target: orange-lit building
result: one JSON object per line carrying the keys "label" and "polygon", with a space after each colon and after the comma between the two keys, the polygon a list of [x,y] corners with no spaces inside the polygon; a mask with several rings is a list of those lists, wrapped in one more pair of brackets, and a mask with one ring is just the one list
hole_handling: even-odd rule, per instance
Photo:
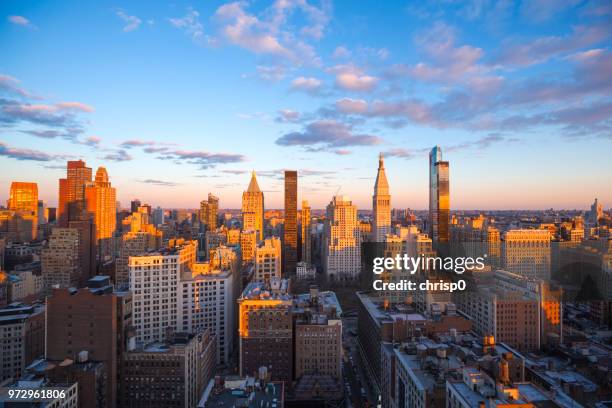
{"label": "orange-lit building", "polygon": [[81,217],[82,212],[85,208],[85,186],[92,181],[92,169],[86,166],[85,161],[80,160],[76,161],[67,161],[67,177],[59,180],[59,196],[57,213],[58,223],[60,227],[68,227],[68,221],[74,219]]}
{"label": "orange-lit building", "polygon": [[111,187],[106,169],[100,166],[96,172],[95,181],[86,185],[85,189],[86,209],[93,217],[96,227],[96,240],[101,257],[111,254],[112,247],[111,242],[114,233],[116,229],[116,192],[115,188]]}
{"label": "orange-lit building", "polygon": [[18,241],[30,241],[36,239],[38,231],[38,188],[36,183],[24,182],[12,182],[11,185],[9,198],[7,204],[10,218],[13,218],[13,223],[18,222],[20,228],[16,228],[21,232],[16,237]]}

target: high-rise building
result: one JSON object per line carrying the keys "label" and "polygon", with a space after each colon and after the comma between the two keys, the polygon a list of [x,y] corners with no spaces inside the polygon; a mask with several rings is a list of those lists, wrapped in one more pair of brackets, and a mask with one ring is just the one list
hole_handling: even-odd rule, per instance
{"label": "high-rise building", "polygon": [[252,230],[257,232],[257,241],[262,240],[264,236],[264,196],[258,185],[255,172],[253,170],[248,189],[242,194],[242,207],[243,229],[244,231]]}
{"label": "high-rise building", "polygon": [[431,151],[429,155],[429,225],[430,235],[434,244],[443,243],[448,243],[449,239],[450,207],[449,182],[449,163],[446,161],[442,161],[442,152],[440,146],[435,146]]}
{"label": "high-rise building", "polygon": [[311,209],[307,200],[302,200],[301,218],[301,230],[302,246],[301,261],[311,265],[312,262],[312,247],[311,224]]}
{"label": "high-rise building", "polygon": [[7,205],[9,210],[19,212],[21,218],[32,224],[31,225],[31,238],[28,240],[33,240],[37,238],[38,220],[38,188],[36,183],[24,182],[12,182],[11,184],[10,193]]}
{"label": "high-rise building", "polygon": [[44,346],[45,336],[45,307],[38,305],[31,305],[16,304],[0,309],[0,350],[0,383],[10,378],[19,378],[25,374],[25,368],[36,359],[44,356],[45,350]]}
{"label": "high-rise building", "polygon": [[106,169],[103,167],[99,167],[96,173],[94,182],[87,184],[85,188],[86,206],[88,213],[92,214],[96,229],[96,242],[100,257],[101,259],[112,254],[112,238],[116,228],[116,192],[115,188],[111,187]]}
{"label": "high-rise building", "polygon": [[215,255],[221,253],[222,262],[218,263],[214,261],[193,264],[191,273],[184,275],[180,282],[180,288],[181,292],[177,293],[179,301],[179,328],[182,332],[195,333],[204,330],[209,330],[214,337],[216,344],[215,348],[217,364],[229,364],[234,347],[235,335],[237,328],[236,300],[239,294],[240,280],[238,260],[234,252],[225,247],[221,247],[215,251]]}
{"label": "high-rise building", "polygon": [[140,345],[132,351],[126,353],[123,371],[125,386],[121,396],[121,406],[137,408],[162,407],[190,408],[197,406],[206,386],[213,376],[215,361],[215,340],[210,331],[206,330],[198,333],[172,333],[166,341]]}
{"label": "high-rise building", "polygon": [[324,233],[323,254],[323,264],[324,272],[328,279],[337,280],[353,280],[359,277],[361,265],[361,249],[360,247],[361,235],[357,218],[357,207],[353,205],[349,197],[345,196],[335,196],[327,207]]}
{"label": "high-rise building", "polygon": [[297,255],[297,186],[298,180],[297,171],[292,171],[286,170],[284,173],[284,223],[283,246],[283,273],[292,275],[296,273]]}
{"label": "high-rise building", "polygon": [[255,252],[257,244],[257,238],[258,232],[254,230],[243,230],[240,234],[240,239],[241,255],[242,263],[245,265],[253,261],[255,256]]}
{"label": "high-rise building", "polygon": [[144,343],[164,340],[167,327],[177,328],[179,324],[179,305],[180,281],[182,273],[189,273],[196,259],[197,241],[187,241],[179,240],[175,245],[162,248],[157,251],[135,256],[130,256],[128,261],[129,273],[129,288],[133,295],[133,320],[136,331],[136,341]]}
{"label": "high-rise building", "polygon": [[254,281],[268,281],[272,278],[281,278],[281,271],[282,267],[281,256],[282,251],[280,238],[275,237],[271,237],[260,242],[255,251],[255,268]]}
{"label": "high-rise building", "polygon": [[503,241],[505,268],[509,271],[525,277],[541,279],[546,280],[550,278],[551,264],[551,238],[550,231],[546,229],[522,229],[518,230],[510,230],[505,232]]}
{"label": "high-rise building", "polygon": [[381,153],[379,157],[379,163],[377,175],[374,187],[374,193],[372,198],[373,206],[373,218],[372,235],[374,242],[385,242],[385,236],[390,233],[391,221],[391,211],[389,187],[385,171],[383,154]]}
{"label": "high-rise building", "polygon": [[200,210],[199,219],[200,223],[205,225],[207,231],[215,231],[217,227],[217,222],[219,202],[219,198],[209,193],[207,200],[201,201],[200,206]]}
{"label": "high-rise building", "polygon": [[130,211],[133,213],[137,212],[138,210],[141,206],[141,202],[139,199],[135,199],[130,202]]}
{"label": "high-rise building", "polygon": [[[104,407],[117,407],[118,372],[123,353],[132,341],[131,337],[128,333],[131,325],[130,296],[128,292],[114,293],[108,277],[98,276],[88,281],[87,288],[77,289],[54,289],[52,295],[47,298],[46,341],[46,359],[58,364],[68,359],[73,361],[86,360],[103,364],[106,380],[103,392],[105,399]],[[81,387],[87,386],[80,382]]]}
{"label": "high-rise building", "polygon": [[42,271],[46,291],[50,290],[52,286],[57,286],[61,288],[78,287],[83,280],[82,262],[80,262],[79,251],[80,242],[79,231],[75,228],[65,228],[55,227],[52,231],[47,247],[43,248],[41,255]]}
{"label": "high-rise building", "polygon": [[293,318],[292,307],[293,301],[288,292],[288,280],[272,279],[268,285],[261,282],[252,282],[247,286],[238,302],[239,308],[239,363],[241,376],[254,376],[262,366],[267,367],[269,376],[274,380],[291,382],[293,375]]}
{"label": "high-rise building", "polygon": [[92,181],[92,169],[86,166],[85,161],[79,160],[77,161],[67,161],[67,177],[59,180],[59,197],[57,213],[58,223],[59,227],[67,227],[70,220],[82,219],[85,208],[85,186]]}

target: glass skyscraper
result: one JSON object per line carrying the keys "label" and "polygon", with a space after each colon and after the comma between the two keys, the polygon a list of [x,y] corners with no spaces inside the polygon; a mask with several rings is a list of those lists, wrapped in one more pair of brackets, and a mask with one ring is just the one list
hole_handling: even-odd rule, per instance
{"label": "glass skyscraper", "polygon": [[449,163],[442,160],[442,152],[440,146],[435,146],[431,151],[429,157],[429,229],[431,238],[434,243],[448,243],[449,237],[450,207],[449,184]]}

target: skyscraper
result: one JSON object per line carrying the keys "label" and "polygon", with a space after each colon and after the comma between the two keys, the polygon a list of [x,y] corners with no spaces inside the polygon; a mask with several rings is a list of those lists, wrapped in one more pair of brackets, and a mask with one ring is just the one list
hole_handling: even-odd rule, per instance
{"label": "skyscraper", "polygon": [[69,220],[81,218],[83,210],[85,209],[85,186],[92,181],[92,168],[86,167],[86,163],[81,160],[76,161],[67,161],[67,177],[59,180],[59,199],[57,212],[58,224],[62,227],[67,227]]}
{"label": "skyscraper", "polygon": [[257,247],[255,251],[255,266],[254,281],[268,281],[272,278],[281,278],[281,243],[279,238],[275,237],[270,237],[261,242]]}
{"label": "skyscraper", "polygon": [[307,200],[302,200],[301,219],[301,225],[302,247],[302,254],[301,261],[310,264],[312,261],[311,244],[312,246],[311,237],[311,209]]}
{"label": "skyscraper", "polygon": [[206,225],[206,231],[212,231],[216,230],[217,226],[217,218],[219,202],[219,198],[209,193],[207,200],[201,201],[200,206],[200,223]]}
{"label": "skyscraper", "polygon": [[252,230],[257,232],[257,239],[258,241],[263,239],[264,225],[264,196],[258,185],[255,172],[253,170],[251,179],[247,191],[243,191],[242,203],[243,231]]}
{"label": "skyscraper", "polygon": [[335,196],[327,206],[324,232],[323,255],[323,265],[324,271],[328,279],[335,280],[353,280],[359,278],[361,263],[361,255],[360,246],[361,234],[357,217],[357,208],[347,196]]}
{"label": "skyscraper", "polygon": [[94,183],[88,183],[85,188],[85,192],[87,211],[92,215],[96,228],[96,240],[101,258],[111,254],[112,248],[111,240],[116,229],[116,192],[115,188],[111,187],[106,169],[103,167],[99,167],[96,174]]}
{"label": "skyscraper", "polygon": [[449,163],[446,161],[442,161],[442,152],[440,146],[435,146],[431,151],[429,157],[429,223],[430,235],[434,243],[448,243],[449,239],[450,205],[449,186]]}
{"label": "skyscraper", "polygon": [[373,201],[373,222],[372,235],[375,242],[384,242],[386,234],[390,233],[391,215],[389,187],[385,172],[383,154],[381,153],[379,157],[379,164],[378,171],[374,188]]}
{"label": "skyscraper", "polygon": [[285,184],[284,207],[285,208],[284,215],[283,259],[283,270],[284,274],[294,274],[296,270],[297,256],[297,171],[292,171],[286,170],[284,176]]}
{"label": "skyscraper", "polygon": [[9,210],[18,212],[18,217],[22,219],[29,227],[31,224],[31,235],[30,239],[36,239],[37,235],[38,219],[38,189],[36,183],[24,182],[12,182],[8,202],[8,208]]}

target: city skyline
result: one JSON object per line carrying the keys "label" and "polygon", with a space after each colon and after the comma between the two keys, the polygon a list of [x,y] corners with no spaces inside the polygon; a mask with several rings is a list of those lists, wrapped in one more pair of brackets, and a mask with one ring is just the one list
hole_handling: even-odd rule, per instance
{"label": "city skyline", "polygon": [[610,49],[612,8],[602,2],[581,2],[560,6],[541,1],[508,5],[477,2],[454,5],[386,3],[381,6],[302,1],[298,2],[232,3],[114,4],[40,3],[36,6],[5,1],[0,8],[0,45],[7,57],[0,62],[0,201],[7,202],[11,181],[37,182],[40,199],[56,207],[58,179],[64,176],[66,161],[82,159],[92,168],[104,167],[123,207],[135,198],[167,208],[197,208],[209,192],[220,198],[219,208],[239,208],[252,168],[257,172],[267,208],[283,208],[283,170],[298,170],[298,201],[308,200],[313,209],[324,209],[339,188],[362,210],[370,209],[378,154],[384,154],[393,208],[428,209],[427,151],[439,144],[451,166],[451,209],[587,209],[596,197],[608,207],[612,201],[612,163],[609,158],[611,138]]}

